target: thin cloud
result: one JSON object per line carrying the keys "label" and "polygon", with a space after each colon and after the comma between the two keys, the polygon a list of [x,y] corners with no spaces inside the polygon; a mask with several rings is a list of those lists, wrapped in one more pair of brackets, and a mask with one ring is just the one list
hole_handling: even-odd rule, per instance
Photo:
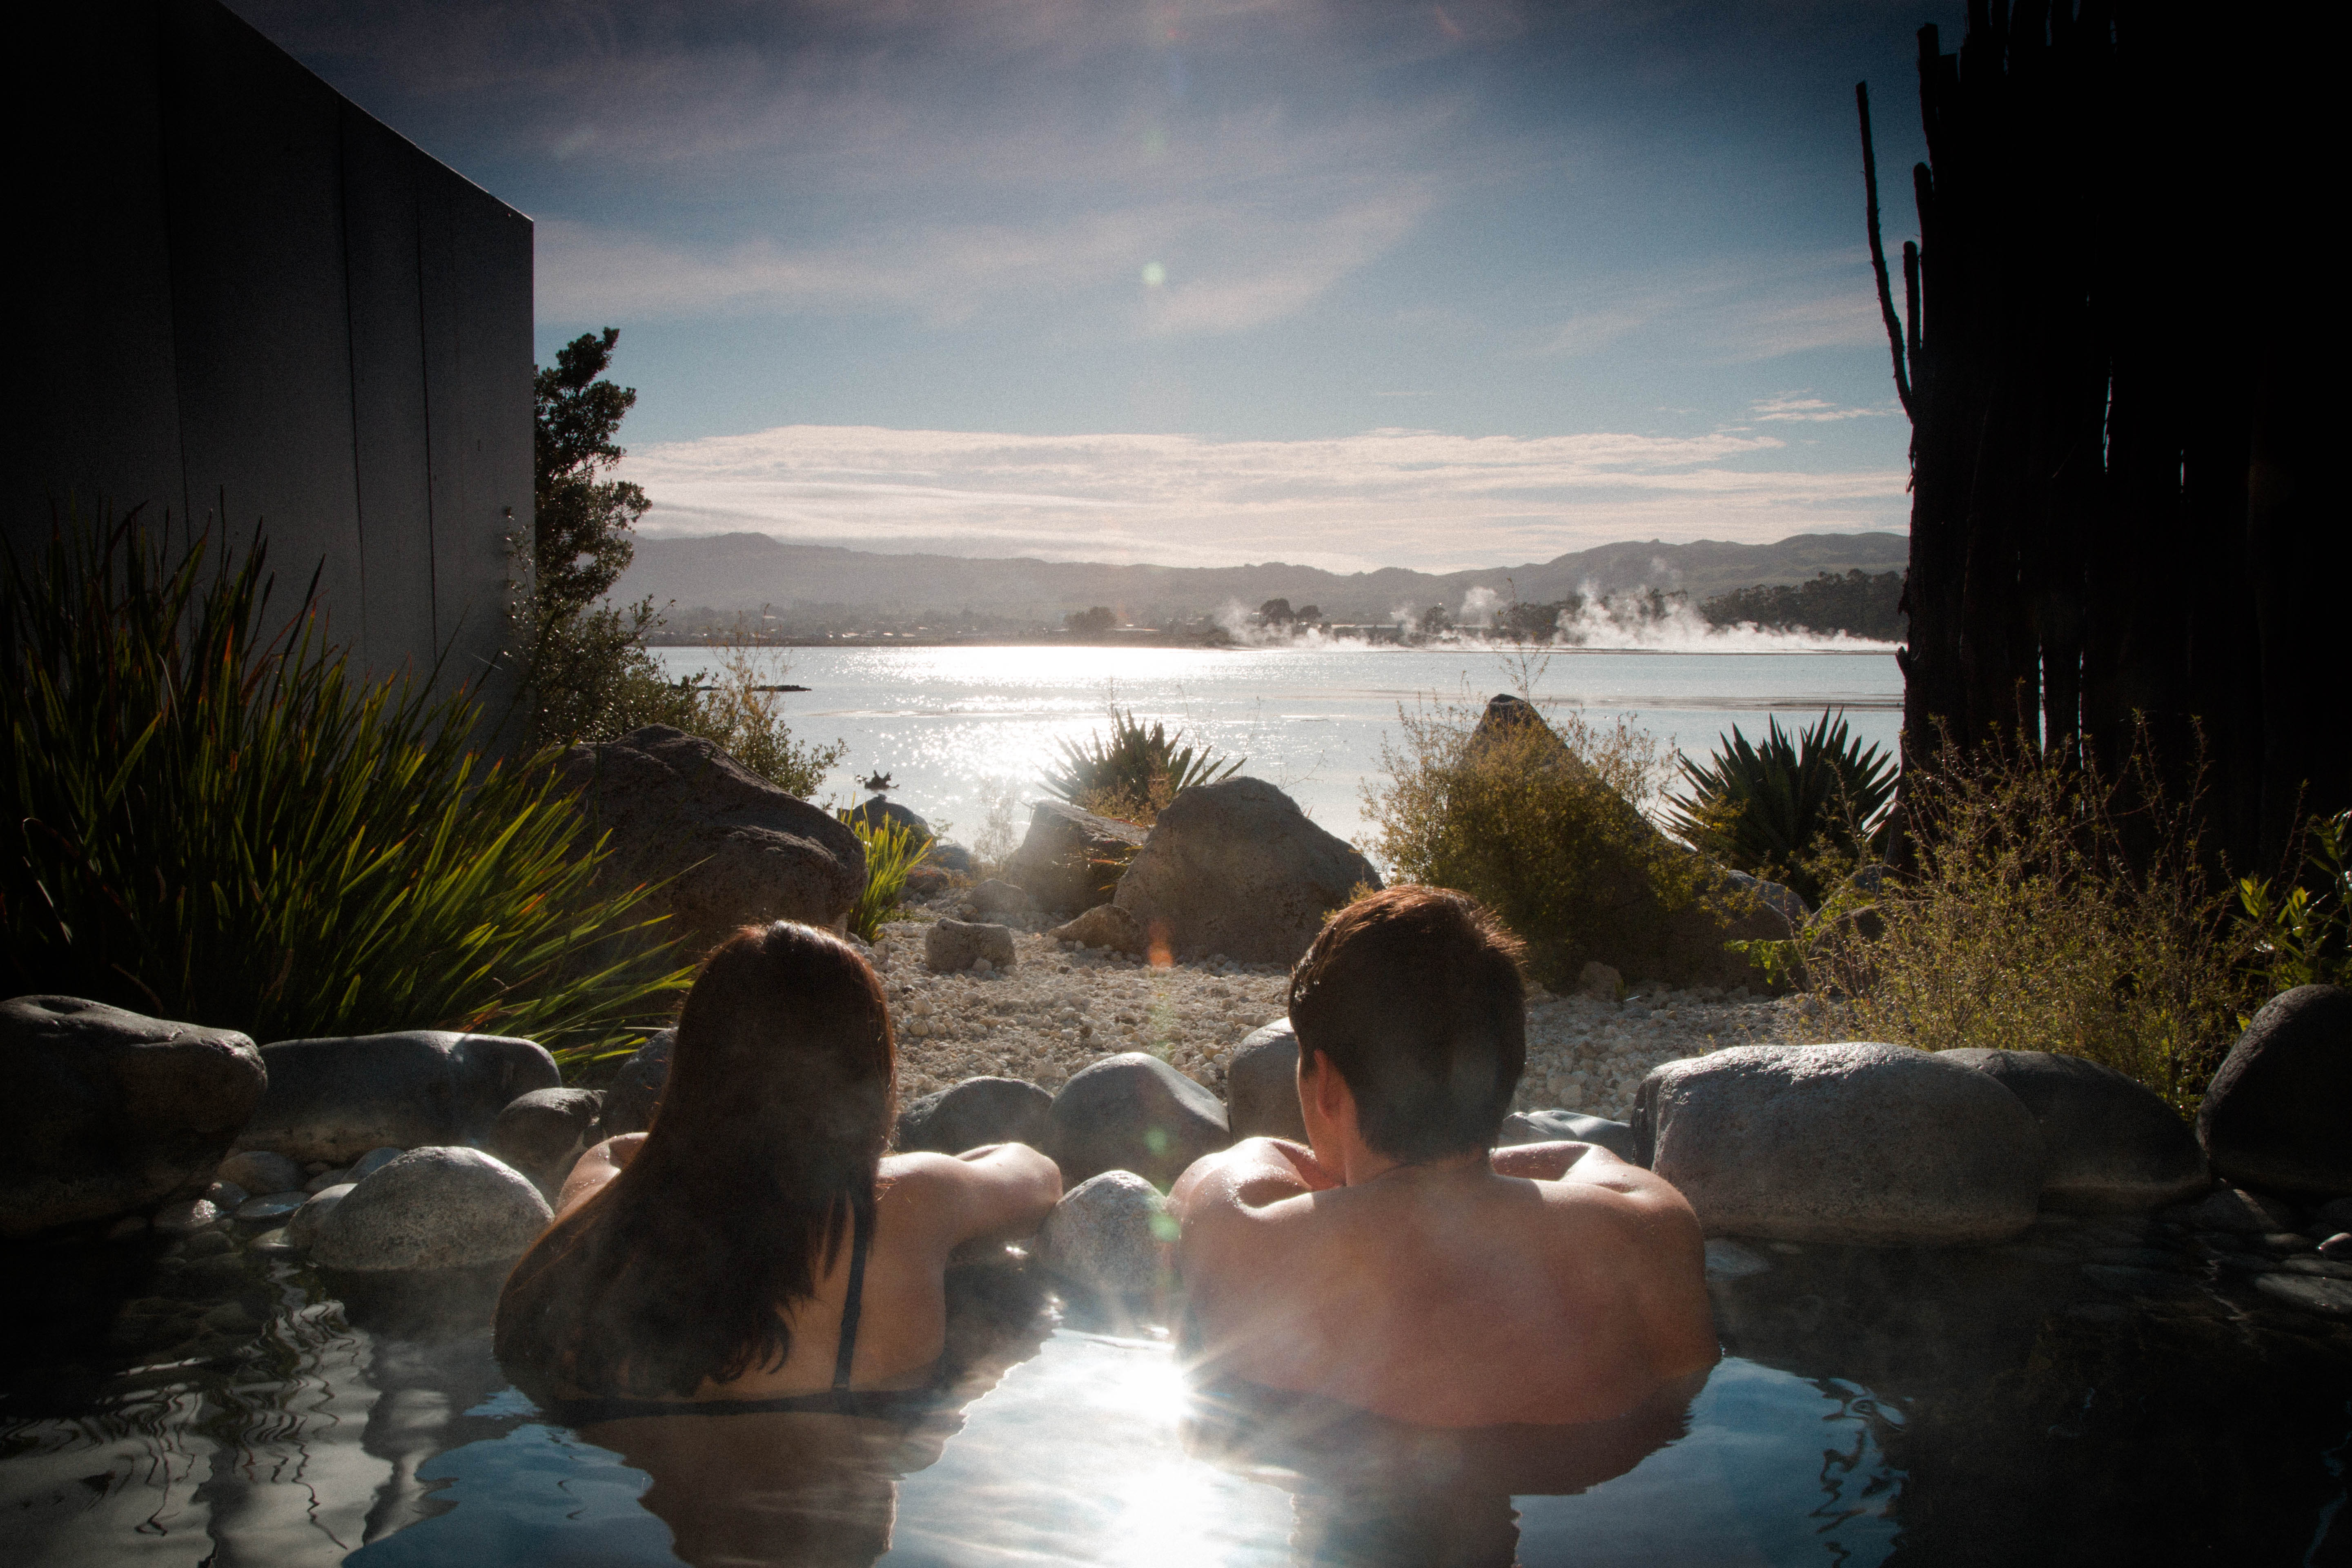
{"label": "thin cloud", "polygon": [[1752,362],[1800,352],[1873,345],[1883,339],[1883,330],[1864,256],[1841,253],[1793,258],[1763,267],[1718,265],[1691,268],[1675,275],[1603,283],[1588,291],[1591,298],[1558,322],[1536,352],[1542,356],[1581,357],[1648,337],[1700,358],[1719,363]]}
{"label": "thin cloud", "polygon": [[1402,427],[1314,441],[1220,441],[1190,437],[1108,434],[1053,437],[805,426],[640,448],[624,465],[655,503],[642,528],[658,535],[754,531],[800,542],[890,551],[1222,565],[1275,557],[1349,572],[1392,564],[1440,569],[1547,558],[1569,550],[1625,538],[1769,540],[1796,532],[1904,527],[1906,476],[1898,470],[1819,474],[1756,468],[1783,449],[1774,436],[1725,432],[1684,437],[1602,433],[1540,437],[1464,437]]}
{"label": "thin cloud", "polygon": [[1895,412],[1892,406],[1846,406],[1801,393],[1784,393],[1751,403],[1750,417],[1759,422],[1790,422],[1819,423],[1840,422],[1855,418],[1885,417]]}

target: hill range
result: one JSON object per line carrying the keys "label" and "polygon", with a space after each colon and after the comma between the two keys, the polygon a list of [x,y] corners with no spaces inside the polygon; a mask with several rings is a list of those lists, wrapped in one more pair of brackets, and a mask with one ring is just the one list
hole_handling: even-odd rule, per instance
{"label": "hill range", "polygon": [[1275,597],[1318,606],[1327,621],[1373,622],[1392,620],[1399,610],[1441,605],[1454,611],[1476,587],[1531,603],[1654,587],[1686,593],[1694,605],[1729,588],[1806,582],[1820,573],[1903,571],[1907,562],[1908,537],[1890,532],[1801,534],[1761,546],[1721,542],[1613,543],[1525,564],[1434,574],[1395,568],[1344,574],[1276,561],[1219,569],[876,552],[782,542],[763,534],[740,532],[709,536],[640,539],[632,566],[614,590],[615,599],[674,605],[679,611],[853,612],[898,618],[962,614],[1058,624],[1066,614],[1097,605],[1111,607],[1126,622],[1147,625],[1216,614],[1233,603],[1251,609]]}

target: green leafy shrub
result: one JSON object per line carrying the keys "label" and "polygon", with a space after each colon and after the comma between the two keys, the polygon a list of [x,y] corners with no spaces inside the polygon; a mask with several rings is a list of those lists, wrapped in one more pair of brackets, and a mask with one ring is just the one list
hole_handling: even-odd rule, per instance
{"label": "green leafy shrub", "polygon": [[2352,984],[2352,810],[2329,818],[2312,819],[2305,826],[2307,879],[2274,895],[2268,879],[2242,878],[2237,885],[2244,931],[2257,955],[2252,962],[2264,974],[2264,989],[2269,994],[2309,984]]}
{"label": "green leafy shrub", "polygon": [[1090,734],[1084,745],[1065,739],[1059,768],[1047,769],[1043,781],[1050,791],[1084,809],[1125,821],[1147,824],[1183,788],[1217,782],[1236,773],[1245,759],[1224,763],[1204,748],[1179,744],[1182,735],[1170,736],[1157,721],[1147,730],[1129,711],[1111,710],[1112,729],[1108,742],[1098,731]]}
{"label": "green leafy shrub", "polygon": [[1808,982],[1824,1005],[1812,1014],[1820,1038],[1871,1038],[1933,1049],[1976,1047],[2057,1052],[2095,1060],[2135,1078],[2190,1116],[2252,995],[2247,942],[2228,919],[2228,897],[2201,865],[2189,805],[2166,799],[2143,759],[2120,784],[2060,754],[2020,746],[1964,754],[1948,742],[1927,767],[1907,775],[1907,809],[1923,826],[1910,875],[1832,889],[1798,942]]}
{"label": "green leafy shrub", "polygon": [[1892,759],[1850,735],[1846,721],[1826,709],[1819,721],[1793,738],[1770,719],[1762,746],[1751,743],[1737,725],[1707,764],[1681,760],[1687,792],[1664,791],[1668,828],[1723,865],[1788,886],[1814,905],[1825,895],[1822,858],[1849,869],[1880,852],[1897,774]]}
{"label": "green leafy shrub", "polygon": [[1383,743],[1381,759],[1389,782],[1363,787],[1376,851],[1401,880],[1453,888],[1482,900],[1528,945],[1529,969],[1548,985],[1573,982],[1586,962],[1599,959],[1634,977],[1674,978],[1720,952],[1720,927],[1736,908],[1708,862],[1674,844],[1645,819],[1635,802],[1648,798],[1667,765],[1659,743],[1623,716],[1604,731],[1571,711],[1551,721],[1481,725],[1475,710],[1442,705],[1416,713],[1399,712],[1402,744]]}
{"label": "green leafy shrub", "polygon": [[588,961],[606,938],[646,928],[635,912],[643,889],[601,899],[590,888],[601,854],[583,849],[584,818],[543,768],[488,765],[467,747],[480,714],[463,691],[436,698],[409,680],[362,681],[327,638],[314,596],[276,616],[259,536],[235,567],[215,563],[209,535],[176,561],[136,516],[100,531],[77,522],[56,530],[39,571],[10,559],[1,609],[0,716],[7,736],[0,895],[7,982],[17,991],[61,992],[274,1039],[425,1026],[524,1034],[567,1056],[625,1044],[670,1005],[686,974],[668,968],[667,943],[627,963]]}
{"label": "green leafy shrub", "polygon": [[902,903],[908,874],[927,858],[932,841],[918,834],[910,825],[887,818],[876,823],[843,811],[835,814],[853,830],[864,849],[866,882],[849,918],[849,930],[868,943],[877,939],[881,926]]}

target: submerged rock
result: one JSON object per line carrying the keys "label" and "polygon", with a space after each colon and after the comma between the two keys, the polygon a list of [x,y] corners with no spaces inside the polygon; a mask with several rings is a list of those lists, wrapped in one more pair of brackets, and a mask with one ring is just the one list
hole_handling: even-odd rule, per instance
{"label": "submerged rock", "polygon": [[1050,1116],[1047,1152],[1058,1163],[1066,1187],[1108,1171],[1135,1172],[1163,1190],[1196,1159],[1232,1142],[1223,1104],[1209,1090],[1162,1060],[1142,1053],[1123,1053],[1100,1060],[1070,1078],[1055,1098]]}
{"label": "submerged rock", "polygon": [[954,973],[971,969],[976,961],[986,960],[994,970],[1010,970],[1017,961],[1013,932],[1004,925],[949,920],[934,921],[925,934],[925,962],[936,973]]}
{"label": "submerged rock", "polygon": [[2283,993],[2263,1005],[2209,1083],[2195,1129],[2215,1173],[2235,1184],[2288,1194],[2327,1198],[2352,1192],[2352,991],[2331,985],[2305,985]]}
{"label": "submerged rock", "polygon": [[929,1151],[953,1154],[991,1143],[1020,1142],[1041,1148],[1046,1138],[1053,1097],[1044,1089],[1022,1079],[1001,1077],[978,1077],[918,1099],[902,1110],[896,1127],[895,1146],[900,1152]]}
{"label": "submerged rock", "polygon": [[1250,1033],[1234,1047],[1226,1063],[1226,1090],[1230,1132],[1234,1140],[1262,1135],[1304,1142],[1307,1136],[1297,1090],[1298,1051],[1294,1026],[1286,1016]]}
{"label": "submerged rock", "polygon": [[2032,1114],[2041,1133],[2043,1159],[2042,1202],[2045,1206],[2076,1210],[2149,1211],[2184,1201],[2206,1190],[2210,1183],[2202,1153],[2190,1129],[2158,1095],[2118,1071],[2081,1058],[2038,1051],[1958,1048],[1938,1053],[1942,1058],[1984,1072],[2015,1094]]}
{"label": "submerged rock", "polygon": [[2042,1166],[2039,1132],[2019,1098],[1987,1075],[1918,1050],[1872,1042],[1805,1047],[1739,1047],[1664,1065],[1650,1073],[1638,1092],[1633,1125],[1638,1152],[1691,1202],[1707,1234],[1867,1245],[1944,1245],[2000,1241],[2022,1233],[2033,1221]]}
{"label": "submerged rock", "polygon": [[373,1036],[293,1040],[268,1045],[261,1052],[269,1072],[269,1088],[236,1142],[239,1150],[264,1150],[302,1162],[323,1162],[338,1167],[379,1146],[456,1145],[486,1140],[503,1107],[530,1090],[560,1087],[561,1074],[551,1056],[533,1041],[514,1037],[420,1030]]}
{"label": "submerged rock", "polygon": [[1356,887],[1381,888],[1379,873],[1355,847],[1310,821],[1285,792],[1261,779],[1237,777],[1183,790],[1164,808],[1118,883],[1115,901],[1142,927],[1164,932],[1175,952],[1223,953],[1238,962],[1290,964],[1304,953],[1330,912],[1347,905]]}
{"label": "submerged rock", "polygon": [[0,1237],[21,1239],[55,1227],[112,1219],[167,1199],[194,1197],[212,1184],[217,1165],[262,1099],[268,1076],[262,1056],[245,1034],[158,1019],[79,998],[32,994],[0,1003],[0,1071],[11,1091],[0,1104]]}
{"label": "submerged rock", "polygon": [[1172,1276],[1172,1246],[1179,1230],[1160,1191],[1141,1176],[1124,1169],[1097,1173],[1067,1191],[1041,1226],[1034,1253],[1040,1266],[1055,1277],[1108,1300],[1132,1303],[1144,1301],[1167,1289]]}
{"label": "submerged rock", "polygon": [[550,1206],[528,1177],[486,1152],[467,1148],[426,1147],[411,1151],[353,1186],[326,1215],[311,1248],[313,1261],[323,1268],[370,1273],[451,1269],[509,1261],[528,1248],[552,1217]]}
{"label": "submerged rock", "polygon": [[1025,889],[1043,910],[1072,915],[1110,900],[1117,878],[1116,864],[1123,863],[1145,839],[1147,829],[1090,813],[1059,801],[1039,801],[1034,805],[1031,822],[1022,845],[1002,868],[1003,879]]}

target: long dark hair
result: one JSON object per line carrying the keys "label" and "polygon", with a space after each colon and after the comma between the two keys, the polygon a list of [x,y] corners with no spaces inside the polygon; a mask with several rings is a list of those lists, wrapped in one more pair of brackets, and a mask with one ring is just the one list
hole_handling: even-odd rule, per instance
{"label": "long dark hair", "polygon": [[871,1218],[878,1164],[891,1125],[895,1088],[894,1044],[883,989],[866,960],[841,940],[808,926],[781,922],[744,929],[708,956],[681,1009],[667,1085],[645,1143],[627,1168],[539,1239],[509,1276],[497,1311],[495,1350],[511,1374],[532,1383],[552,1378],[595,1396],[689,1397],[706,1380],[722,1382],[783,1364],[792,1342],[785,1317],[832,1268],[853,1217]]}

